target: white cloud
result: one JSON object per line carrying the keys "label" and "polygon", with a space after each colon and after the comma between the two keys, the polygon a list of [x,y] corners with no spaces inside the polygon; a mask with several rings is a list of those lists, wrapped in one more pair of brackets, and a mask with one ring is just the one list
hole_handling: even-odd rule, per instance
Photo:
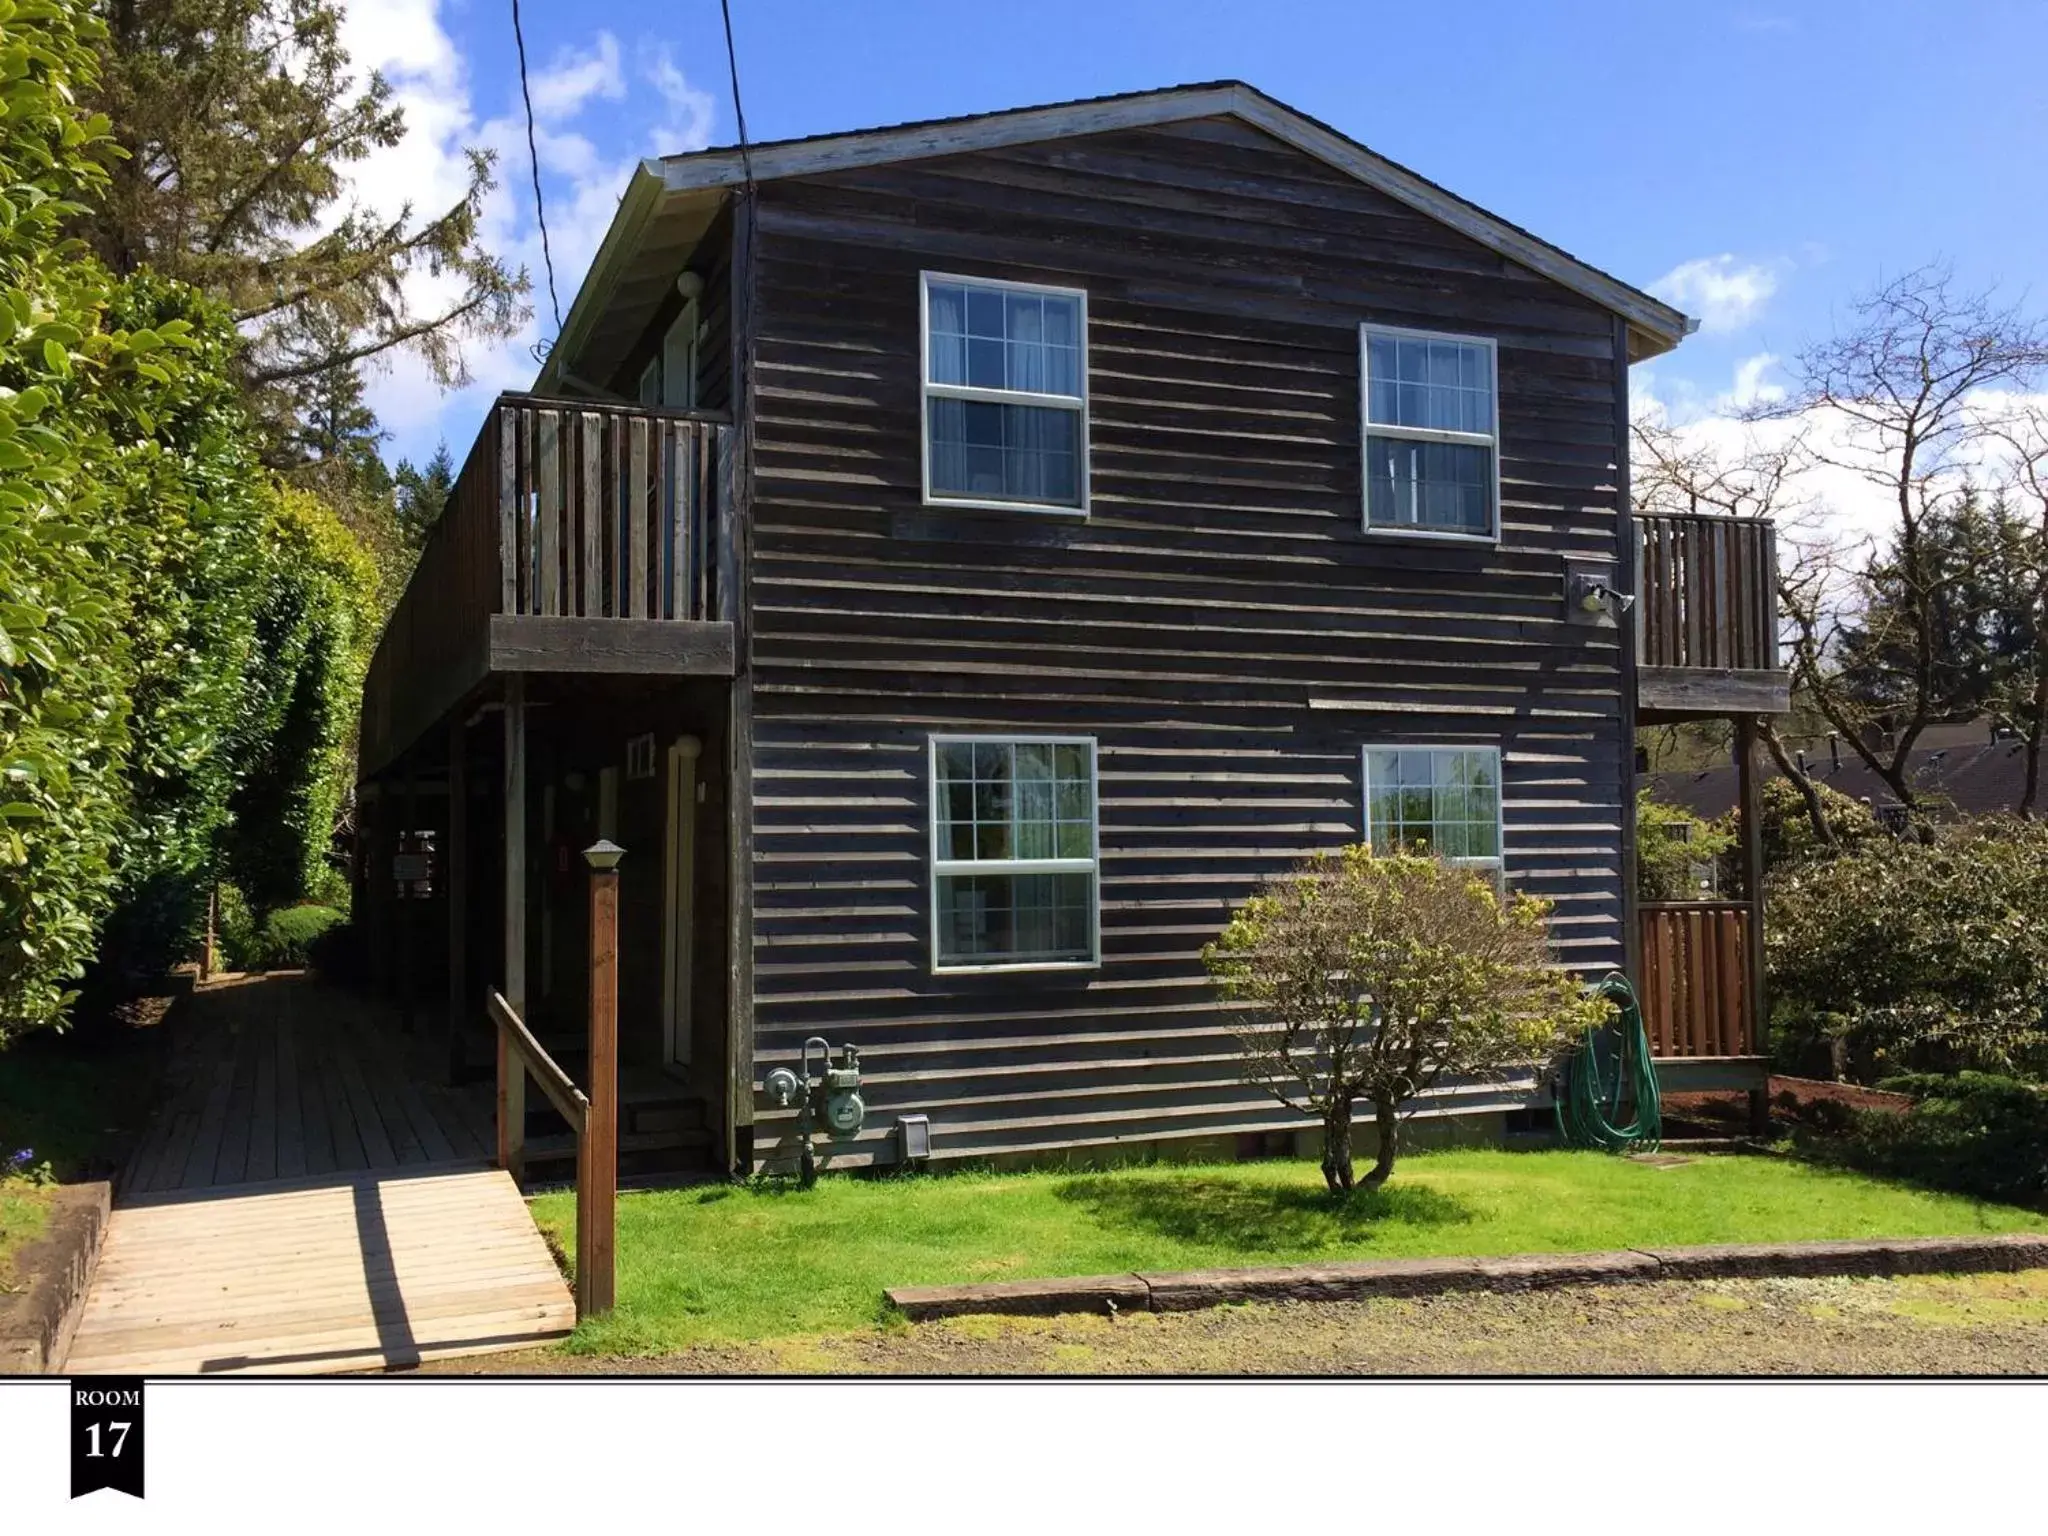
{"label": "white cloud", "polygon": [[616,100],[626,96],[617,38],[607,31],[601,31],[589,52],[563,51],[548,68],[530,74],[529,86],[533,109],[537,122],[551,122],[576,115],[594,97]]}
{"label": "white cloud", "polygon": [[650,133],[651,151],[655,156],[691,152],[709,145],[715,104],[710,94],[691,85],[674,61],[671,50],[665,45],[647,54],[643,64],[643,77],[658,90],[666,106],[666,117]]}
{"label": "white cloud", "polygon": [[1729,332],[1741,330],[1757,319],[1777,288],[1778,278],[1772,267],[1761,264],[1738,265],[1736,256],[1727,253],[1685,261],[1649,286],[1651,292],[1700,319],[1703,332]]}
{"label": "white cloud", "polygon": [[[1673,430],[1687,451],[1707,450],[1722,464],[1736,464],[1754,450],[1777,450],[1802,439],[1811,449],[1778,498],[1780,535],[1788,561],[1803,551],[1826,547],[1850,555],[1888,539],[1897,523],[1896,493],[1869,472],[1882,473],[1889,459],[1872,431],[1834,408],[1816,408],[1774,419],[1744,420],[1743,412],[1755,406],[1782,403],[1787,391],[1765,377],[1778,359],[1766,352],[1739,361],[1729,388],[1709,396],[1686,380],[1661,380],[1651,368],[1637,369],[1631,376],[1632,414]],[[1971,411],[1987,422],[2026,408],[2048,411],[2048,394],[1986,393],[1971,397]],[[1950,468],[1949,482],[1958,486],[1966,473],[1980,485],[1996,483],[2006,470],[1988,441]]]}
{"label": "white cloud", "polygon": [[1769,381],[1765,376],[1779,361],[1775,354],[1763,352],[1744,359],[1737,364],[1733,385],[1729,391],[1717,396],[1715,404],[1718,411],[1732,415],[1759,406],[1776,404],[1786,398],[1784,386]]}
{"label": "white cloud", "polygon": [[[526,388],[538,370],[532,347],[555,330],[533,200],[525,121],[516,81],[506,83],[495,111],[479,111],[472,76],[445,24],[442,0],[346,0],[342,39],[359,71],[382,70],[405,117],[405,138],[350,169],[351,194],[388,218],[410,203],[416,215],[431,216],[451,205],[468,186],[467,146],[497,151],[496,187],[486,198],[479,226],[484,246],[531,276],[533,318],[514,338],[465,348],[472,384],[446,392],[409,356],[392,357],[369,378],[369,401],[392,436],[389,451],[420,458],[443,436],[459,461],[487,401],[500,390]],[[697,149],[709,142],[715,108],[713,97],[692,85],[668,48],[643,45],[635,53],[640,67],[629,76],[620,39],[599,29],[586,46],[559,49],[529,80],[557,290],[565,313],[607,228],[642,149],[591,125],[597,107],[622,103],[630,117],[654,122],[653,136],[663,153]],[[421,309],[459,296],[454,277],[419,273],[408,283],[408,294]]]}

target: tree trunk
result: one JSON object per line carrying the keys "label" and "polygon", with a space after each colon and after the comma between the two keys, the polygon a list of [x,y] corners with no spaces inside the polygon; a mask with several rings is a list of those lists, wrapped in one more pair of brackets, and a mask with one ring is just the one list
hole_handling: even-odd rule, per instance
{"label": "tree trunk", "polygon": [[1351,1149],[1352,1103],[1348,1093],[1341,1090],[1333,1095],[1324,1115],[1322,1170],[1330,1193],[1339,1196],[1350,1193],[1355,1183]]}
{"label": "tree trunk", "polygon": [[1399,1132],[1398,1112],[1400,1105],[1398,1100],[1388,1098],[1375,1100],[1376,1122],[1378,1144],[1375,1164],[1362,1182],[1365,1189],[1376,1189],[1383,1185],[1393,1170],[1398,1150]]}
{"label": "tree trunk", "polygon": [[1758,733],[1783,777],[1794,786],[1801,796],[1810,824],[1817,840],[1823,847],[1835,847],[1836,839],[1827,819],[1824,807],[1811,776],[1799,769],[1789,756],[1773,724],[1766,717],[1761,724]]}

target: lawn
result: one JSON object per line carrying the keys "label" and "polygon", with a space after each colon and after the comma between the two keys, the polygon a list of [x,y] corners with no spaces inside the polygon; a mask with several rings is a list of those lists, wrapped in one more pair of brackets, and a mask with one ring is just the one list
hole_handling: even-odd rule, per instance
{"label": "lawn", "polygon": [[[880,1296],[884,1286],[1357,1258],[1611,1249],[1626,1246],[2048,1230],[2048,1217],[1779,1158],[1714,1156],[1663,1168],[1590,1152],[1451,1151],[1404,1160],[1388,1188],[1335,1205],[1323,1192],[1318,1168],[1306,1162],[1147,1166],[1102,1173],[951,1174],[870,1181],[830,1176],[809,1192],[771,1183],[627,1194],[618,1203],[618,1309],[580,1326],[568,1348],[596,1354],[658,1354],[700,1343],[843,1331],[889,1322]],[[574,1196],[563,1192],[534,1199],[534,1216],[573,1254]]]}
{"label": "lawn", "polygon": [[20,1248],[37,1238],[46,1223],[54,1187],[41,1187],[24,1179],[0,1178],[0,1292],[11,1288],[14,1256]]}

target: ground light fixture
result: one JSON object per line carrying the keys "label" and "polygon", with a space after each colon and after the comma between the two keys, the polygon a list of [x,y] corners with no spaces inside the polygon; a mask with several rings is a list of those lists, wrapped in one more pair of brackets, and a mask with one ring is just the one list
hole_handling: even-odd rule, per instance
{"label": "ground light fixture", "polygon": [[601,839],[583,851],[583,857],[592,872],[608,872],[616,869],[625,853],[623,848],[607,839]]}

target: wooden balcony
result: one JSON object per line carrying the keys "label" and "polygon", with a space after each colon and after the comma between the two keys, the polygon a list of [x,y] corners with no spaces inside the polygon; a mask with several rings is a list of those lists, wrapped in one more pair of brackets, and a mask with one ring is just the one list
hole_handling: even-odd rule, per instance
{"label": "wooden balcony", "polygon": [[733,430],[721,417],[506,394],[494,405],[377,647],[364,683],[360,770],[366,780],[391,764],[442,717],[493,675],[520,673],[661,673],[732,676],[735,591],[730,495]]}
{"label": "wooden balcony", "polygon": [[1709,514],[1640,514],[1635,518],[1639,718],[1647,724],[1712,716],[1775,714],[1789,710],[1789,675],[1778,663],[1775,529],[1768,521]]}

